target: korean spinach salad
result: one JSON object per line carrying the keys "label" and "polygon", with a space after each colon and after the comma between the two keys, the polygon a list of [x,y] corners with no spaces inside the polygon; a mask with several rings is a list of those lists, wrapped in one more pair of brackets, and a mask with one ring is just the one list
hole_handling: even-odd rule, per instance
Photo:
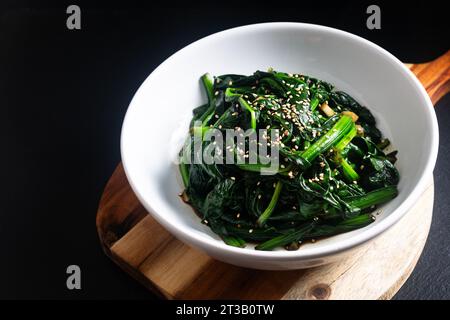
{"label": "korean spinach salad", "polygon": [[[195,211],[204,223],[228,245],[244,248],[248,243],[254,244],[256,250],[271,250],[283,247],[288,250],[297,250],[302,243],[347,232],[367,226],[375,220],[377,206],[397,197],[398,191],[399,173],[395,166],[397,151],[386,152],[390,142],[382,135],[370,110],[343,91],[335,90],[332,84],[304,75],[270,71],[257,71],[250,76],[230,74],[215,77],[205,74],[201,79],[207,98],[207,103],[194,109],[189,132],[184,148],[180,153],[180,171],[185,189],[181,196]],[[254,141],[250,138],[237,143],[219,145],[217,140],[207,136],[212,130],[224,134],[233,131],[236,137],[245,137],[243,133],[264,132]],[[275,157],[269,154],[256,156],[256,162],[248,163],[253,155],[251,149],[252,145],[260,146],[264,144],[268,150],[276,146],[278,151]],[[215,158],[224,161],[205,162],[191,160],[200,158],[209,146]],[[269,175],[263,173],[271,164],[265,162],[270,156],[276,165]],[[231,153],[234,163],[225,160]],[[203,148],[196,151],[195,142]],[[235,161],[238,155],[242,161]]]}

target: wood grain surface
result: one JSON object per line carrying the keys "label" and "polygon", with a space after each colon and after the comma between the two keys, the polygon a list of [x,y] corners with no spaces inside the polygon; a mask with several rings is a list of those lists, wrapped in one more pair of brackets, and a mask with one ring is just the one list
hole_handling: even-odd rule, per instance
{"label": "wood grain surface", "polygon": [[[335,263],[304,270],[286,271],[258,271],[229,265],[215,260],[175,239],[148,214],[136,198],[127,181],[122,165],[119,164],[106,186],[99,205],[96,224],[101,244],[105,252],[118,266],[160,297],[170,299],[389,299],[394,295],[409,276],[417,262],[427,238],[432,216],[434,189],[431,176],[426,190],[415,205],[397,224],[374,240],[361,248],[349,258]],[[429,63],[408,65],[422,83],[435,104],[450,88],[450,50],[442,56]]]}

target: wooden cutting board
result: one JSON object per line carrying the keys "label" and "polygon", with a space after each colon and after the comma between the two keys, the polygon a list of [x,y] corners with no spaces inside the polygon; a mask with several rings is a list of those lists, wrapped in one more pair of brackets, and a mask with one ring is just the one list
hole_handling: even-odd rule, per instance
{"label": "wooden cutting board", "polygon": [[[139,202],[128,183],[122,165],[119,164],[106,186],[99,205],[96,222],[101,244],[106,254],[120,267],[143,285],[162,298],[173,299],[389,299],[396,293],[410,275],[416,264],[426,241],[432,217],[434,188],[432,176],[428,182],[428,186],[415,205],[397,224],[377,238],[366,245],[349,258],[335,263],[304,270],[284,271],[263,271],[241,268],[217,261],[177,240],[162,227],[150,216]],[[407,65],[422,83],[435,104],[450,88],[450,50],[438,59],[428,63]]]}

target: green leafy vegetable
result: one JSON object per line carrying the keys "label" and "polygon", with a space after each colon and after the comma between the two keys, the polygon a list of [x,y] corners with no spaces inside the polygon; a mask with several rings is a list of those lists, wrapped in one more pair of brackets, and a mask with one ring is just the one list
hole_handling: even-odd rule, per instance
{"label": "green leafy vegetable", "polygon": [[[307,240],[330,236],[364,227],[375,221],[370,211],[396,197],[398,193],[397,187],[400,177],[394,165],[397,159],[397,150],[387,154],[383,151],[390,143],[376,127],[376,120],[370,111],[345,92],[335,90],[331,84],[305,75],[270,71],[257,71],[250,76],[231,74],[214,77],[206,74],[200,79],[206,94],[207,102],[193,110],[193,116],[184,149],[180,153],[180,163],[179,168],[185,188],[182,198],[193,207],[203,223],[222,238],[227,245],[244,248],[247,243],[254,243],[257,250],[271,250],[281,247],[291,250],[298,249],[301,243]],[[261,138],[267,145],[279,147],[278,164],[274,167],[264,161],[267,157],[249,152],[251,143],[260,144]],[[232,146],[219,146],[214,139],[207,138],[214,128],[224,135],[229,129],[237,133]],[[202,162],[203,153],[194,147],[199,145],[205,150],[211,150],[215,159],[222,160],[211,163]],[[259,133],[262,129],[265,134],[246,138],[238,142],[245,132]],[[257,161],[250,163],[251,156],[256,156]],[[228,156],[233,159],[233,163],[226,162]]]}

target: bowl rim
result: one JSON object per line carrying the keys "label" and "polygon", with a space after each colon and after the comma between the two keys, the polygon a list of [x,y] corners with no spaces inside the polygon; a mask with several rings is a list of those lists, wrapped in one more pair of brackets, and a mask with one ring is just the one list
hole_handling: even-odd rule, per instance
{"label": "bowl rim", "polygon": [[[334,28],[315,24],[292,22],[269,22],[246,25],[221,31],[202,38],[182,48],[170,56],[148,75],[135,93],[126,112],[122,127],[120,144],[122,161],[125,173],[132,189],[140,202],[150,214],[174,236],[200,249],[208,252],[215,251],[221,251],[222,255],[256,258],[261,261],[266,260],[297,261],[318,258],[336,254],[357,247],[379,235],[394,225],[413,205],[425,190],[426,185],[432,174],[437,158],[439,138],[438,124],[433,105],[425,89],[413,73],[398,59],[386,50],[368,40],[348,32]],[[138,96],[144,89],[146,83],[158,74],[162,66],[169,62],[176,57],[214,38],[245,32],[280,29],[295,29],[299,31],[306,30],[316,30],[351,39],[371,48],[381,55],[385,56],[394,64],[390,67],[394,67],[410,81],[422,99],[421,103],[425,105],[424,111],[427,115],[427,119],[431,128],[431,146],[426,163],[425,168],[420,177],[417,184],[403,202],[380,222],[372,225],[357,235],[326,244],[320,247],[309,246],[301,250],[293,251],[262,251],[230,246],[221,241],[203,236],[178,224],[172,222],[156,211],[139,190],[137,185],[132,180],[128,163],[128,158],[124,146],[128,129],[131,124],[129,120]]]}

